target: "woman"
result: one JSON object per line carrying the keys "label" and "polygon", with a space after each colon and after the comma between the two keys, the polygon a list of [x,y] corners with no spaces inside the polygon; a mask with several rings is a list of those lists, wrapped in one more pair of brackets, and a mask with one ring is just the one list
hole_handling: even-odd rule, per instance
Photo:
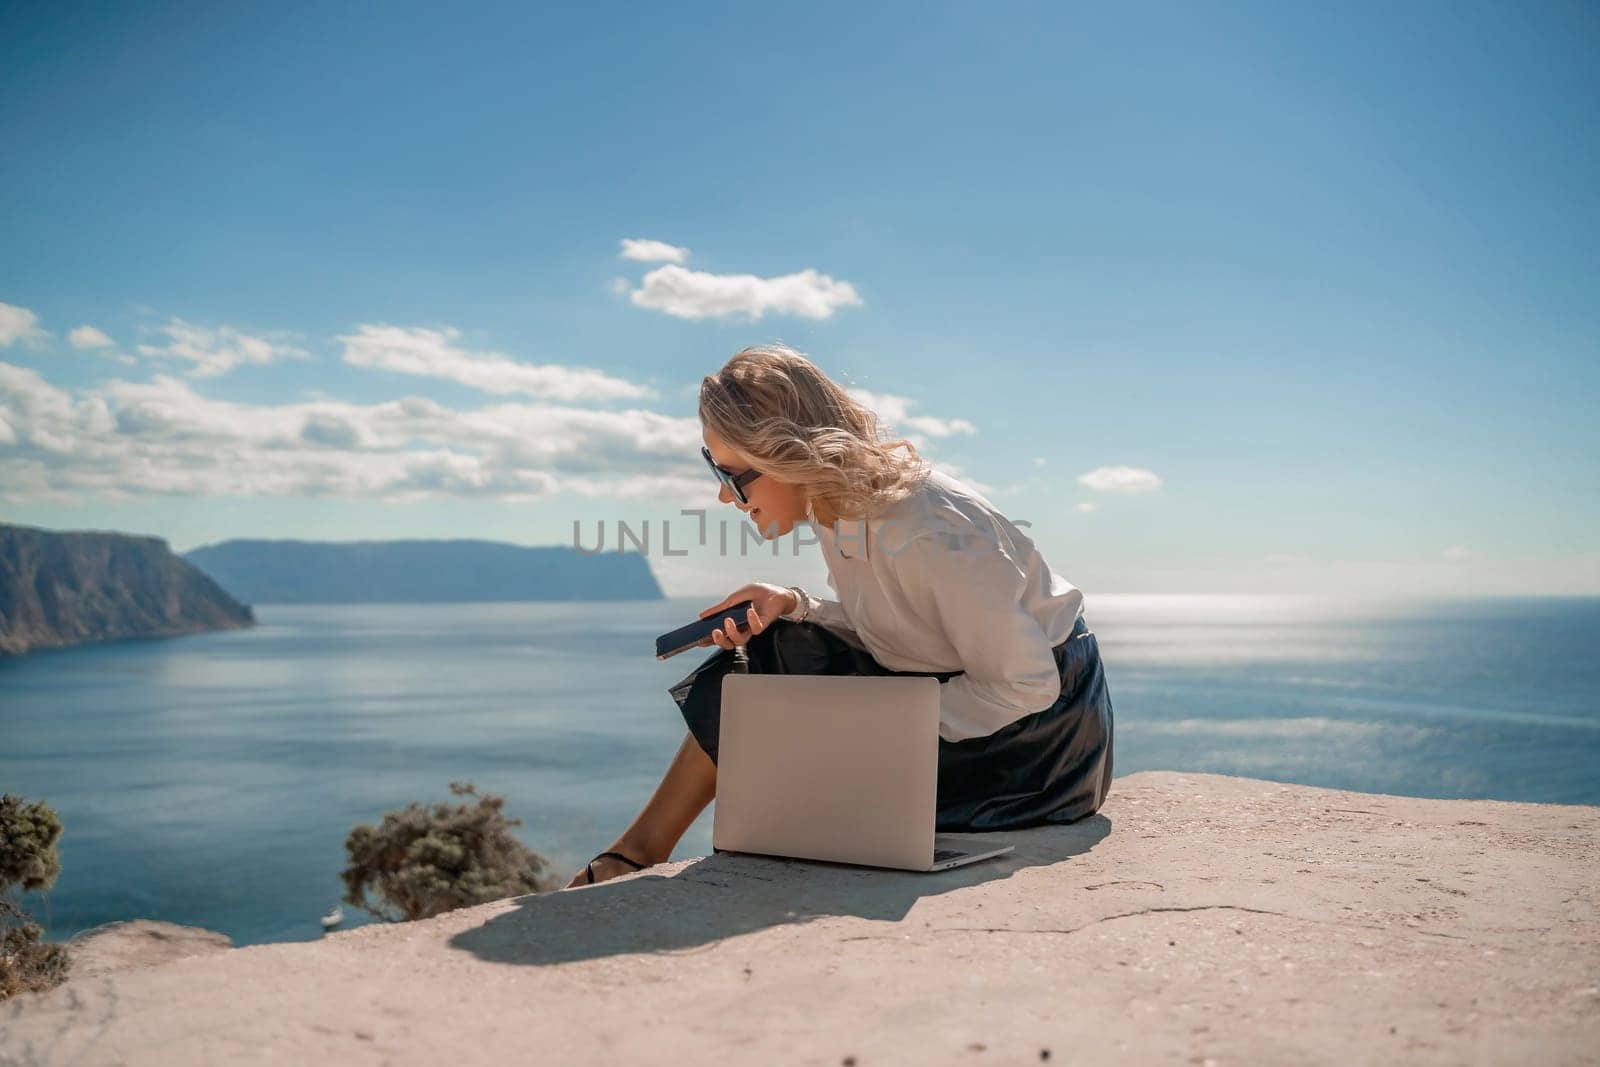
{"label": "woman", "polygon": [[653,798],[617,841],[572,878],[569,887],[598,882],[666,861],[681,836],[715,796],[721,681],[743,646],[752,673],[931,674],[941,681],[936,829],[941,832],[1003,830],[1074,821],[1100,809],[1112,775],[1112,707],[1094,636],[1082,618],[1082,593],[1050,569],[1030,539],[968,485],[928,467],[908,440],[883,440],[876,416],[792,348],[771,344],[745,349],[702,383],[699,406],[706,457],[721,484],[719,498],[749,515],[766,540],[781,537],[805,520],[815,528],[837,600],[760,582],[743,586],[699,614],[703,619],[746,599],[753,601],[744,620],[725,619],[709,640],[721,649],[670,690],[689,731]]}

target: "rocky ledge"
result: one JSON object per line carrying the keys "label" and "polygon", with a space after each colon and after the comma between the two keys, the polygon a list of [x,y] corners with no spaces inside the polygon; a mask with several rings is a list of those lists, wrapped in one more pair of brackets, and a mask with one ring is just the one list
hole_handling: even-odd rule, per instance
{"label": "rocky ledge", "polygon": [[1119,778],[1101,814],[1074,825],[998,835],[1017,844],[1014,854],[954,871],[923,875],[726,854],[671,863],[594,886],[504,900],[416,923],[359,927],[316,942],[253,946],[70,981],[65,987],[0,1005],[0,1063],[209,1064],[264,1061],[374,1064],[664,1062],[872,1064],[989,1063],[1592,1063],[1600,1043],[1600,808],[1369,795],[1218,776],[1156,772]]}
{"label": "rocky ledge", "polygon": [[180,959],[230,950],[234,947],[231,939],[223,934],[201,928],[151,920],[134,920],[108,923],[80,933],[67,941],[71,964],[68,981],[77,981],[130,969],[161,965]]}

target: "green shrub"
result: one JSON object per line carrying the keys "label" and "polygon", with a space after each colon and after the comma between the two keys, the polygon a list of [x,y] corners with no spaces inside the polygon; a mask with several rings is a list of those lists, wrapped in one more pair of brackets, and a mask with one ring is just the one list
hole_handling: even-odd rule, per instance
{"label": "green shrub", "polygon": [[26,803],[18,796],[7,794],[0,796],[0,1001],[20,991],[45,991],[63,982],[71,961],[63,945],[41,942],[42,930],[10,896],[13,891],[20,893],[48,889],[59,875],[60,865],[57,843],[63,830],[57,813],[42,803]]}
{"label": "green shrub", "polygon": [[[509,830],[522,822],[503,816],[504,798],[490,794],[478,796],[472,783],[450,783],[452,794],[477,798],[476,805],[437,803],[428,808],[413,802],[402,810],[385,814],[379,827],[365,824],[354,827],[345,842],[350,861],[341,876],[347,890],[343,901],[392,922],[425,918],[458,908],[561,887],[545,859],[519,842]],[[369,887],[376,899],[368,901]]]}

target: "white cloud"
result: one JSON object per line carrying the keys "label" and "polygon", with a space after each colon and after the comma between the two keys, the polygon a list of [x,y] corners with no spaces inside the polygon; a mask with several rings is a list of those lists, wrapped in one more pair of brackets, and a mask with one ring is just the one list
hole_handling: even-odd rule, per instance
{"label": "white cloud", "polygon": [[1088,513],[1097,510],[1098,505],[1093,501],[1080,501],[1077,505],[1077,510],[1082,513]]}
{"label": "white cloud", "polygon": [[679,264],[686,262],[689,257],[689,249],[650,239],[625,239],[620,241],[620,254],[622,258],[644,262],[665,262]]}
{"label": "white cloud", "polygon": [[1032,463],[1038,467],[1042,467],[1046,465],[1047,461],[1046,457],[1039,456],[1033,458]]}
{"label": "white cloud", "polygon": [[697,319],[743,314],[754,322],[769,313],[794,315],[814,319],[829,319],[838,308],[864,303],[852,284],[809,269],[780,277],[764,278],[749,274],[721,275],[691,270],[675,265],[667,265],[648,272],[629,298],[636,305],[661,311],[680,318]]}
{"label": "white cloud", "polygon": [[34,312],[28,309],[0,302],[0,348],[7,347],[19,343],[31,346],[36,345],[48,338],[49,334],[38,326],[38,319]]}
{"label": "white cloud", "polygon": [[189,375],[198,378],[217,377],[243,364],[262,365],[289,359],[310,359],[310,354],[287,343],[280,337],[269,338],[250,335],[225,325],[212,329],[195,325],[174,316],[158,330],[169,339],[166,345],[138,345],[138,352],[147,358],[186,360],[194,365]]}
{"label": "white cloud", "polygon": [[877,393],[857,388],[847,388],[847,393],[854,399],[873,410],[886,423],[912,431],[908,436],[945,437],[957,434],[976,434],[976,427],[970,420],[910,414],[910,409],[916,402],[909,398],[893,394]]}
{"label": "white cloud", "polygon": [[968,420],[957,418],[948,419],[934,416],[906,416],[899,423],[915,432],[931,437],[945,437],[957,434],[976,434],[976,426]]}
{"label": "white cloud", "polygon": [[1080,484],[1092,490],[1118,492],[1140,492],[1158,489],[1163,481],[1153,472],[1146,469],[1123,466],[1106,466],[1081,474],[1078,479]]}
{"label": "white cloud", "polygon": [[115,350],[115,343],[109,335],[93,326],[85,324],[70,331],[67,337],[68,342],[75,348],[81,351],[96,351],[103,357],[125,365],[137,365],[137,361],[134,357]]}
{"label": "white cloud", "polygon": [[0,362],[0,421],[8,426],[9,442],[18,448],[0,460],[0,486],[26,485],[26,480],[13,481],[9,467],[11,462],[31,453],[40,456],[69,456],[84,443],[109,432],[115,427],[103,401],[93,397],[80,399],[46,382],[36,371]]}
{"label": "white cloud", "polygon": [[1459,561],[1471,558],[1474,554],[1470,548],[1460,545],[1454,545],[1445,549],[1442,554],[1444,559],[1452,561]]}
{"label": "white cloud", "polygon": [[67,340],[77,350],[87,350],[112,347],[115,343],[107,334],[94,326],[85,324],[70,331]]}
{"label": "white cloud", "polygon": [[1310,562],[1308,558],[1301,555],[1286,553],[1273,553],[1263,557],[1262,562],[1274,566],[1300,566]]}
{"label": "white cloud", "polygon": [[0,362],[0,478],[0,498],[21,502],[158,494],[198,496],[338,496],[386,499],[471,496],[512,501],[532,500],[558,492],[603,499],[650,498],[695,499],[709,504],[716,496],[698,454],[699,422],[646,410],[609,411],[512,401],[473,410],[455,410],[418,396],[371,405],[319,400],[273,405],[228,402],[202,396],[184,379],[162,375],[147,383],[115,381],[76,394],[54,386],[29,369]]}
{"label": "white cloud", "polygon": [[355,333],[338,337],[344,345],[344,361],[351,365],[379,368],[406,374],[454,381],[487,393],[499,395],[523,394],[536,398],[571,402],[639,398],[651,395],[651,389],[588,368],[520,363],[497,352],[472,352],[458,346],[459,330],[448,327],[439,330],[378,325],[359,325]]}

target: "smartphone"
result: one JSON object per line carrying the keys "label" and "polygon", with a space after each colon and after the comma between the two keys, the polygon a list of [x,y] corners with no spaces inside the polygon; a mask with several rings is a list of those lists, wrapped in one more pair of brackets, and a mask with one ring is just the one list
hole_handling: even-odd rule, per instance
{"label": "smartphone", "polygon": [[753,604],[753,600],[745,600],[729,607],[708,618],[701,619],[656,638],[656,655],[658,659],[665,659],[696,646],[703,640],[710,637],[712,631],[721,627],[724,619],[731,616],[735,619],[738,629],[742,632],[749,630],[747,611]]}

